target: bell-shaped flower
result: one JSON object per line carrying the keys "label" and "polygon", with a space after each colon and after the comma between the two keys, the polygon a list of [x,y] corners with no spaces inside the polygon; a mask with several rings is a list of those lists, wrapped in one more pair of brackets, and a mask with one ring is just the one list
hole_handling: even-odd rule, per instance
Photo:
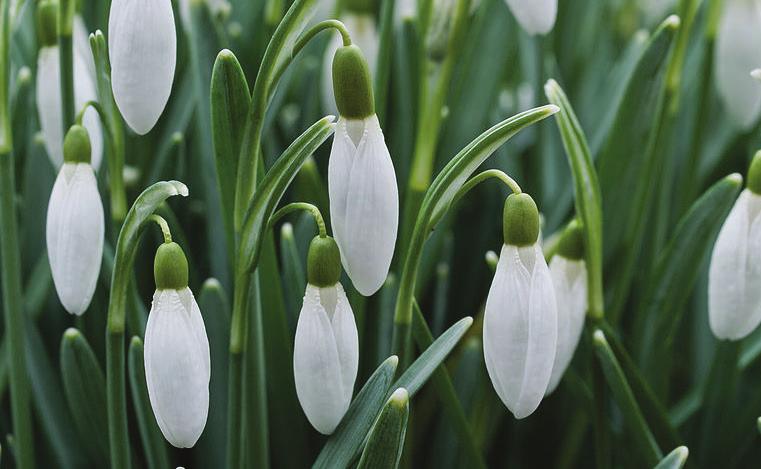
{"label": "bell-shaped flower", "polygon": [[753,159],[748,176],[748,186],[741,193],[723,224],[713,249],[709,271],[708,300],[710,326],[713,333],[718,339],[739,340],[750,334],[761,322],[761,151]]}
{"label": "bell-shaped flower", "polygon": [[751,71],[761,65],[761,48],[757,45],[761,44],[761,2],[757,0],[726,0],[724,4],[723,11],[715,43],[714,56],[714,71],[716,78],[715,82],[725,110],[735,123],[745,130],[750,129],[758,119],[761,108],[761,87],[750,75]]}
{"label": "bell-shaped flower", "polygon": [[536,410],[547,390],[554,362],[557,343],[557,307],[551,275],[538,242],[539,228],[539,215],[534,201],[526,194],[510,195],[505,203],[504,226],[505,241],[486,303],[483,330],[483,344],[486,367],[494,388],[503,402],[516,418],[525,418]]}
{"label": "bell-shaped flower", "polygon": [[[63,143],[64,137],[62,101],[60,83],[60,55],[55,34],[56,24],[57,6],[52,2],[45,1],[40,3],[38,16],[39,20],[40,44],[37,61],[36,99],[40,124],[47,153],[57,171],[63,163]],[[92,60],[87,34],[81,17],[75,16],[74,21],[73,40],[74,98],[77,113],[90,101],[97,101],[94,66]],[[101,162],[104,149],[103,133],[100,120],[96,110],[88,107],[83,118],[83,124],[88,130],[92,148],[91,165],[97,171]]]}
{"label": "bell-shaped flower", "polygon": [[93,169],[89,163],[90,147],[86,129],[80,126],[74,126],[67,134],[64,149],[65,160],[56,179],[49,201],[46,225],[46,239],[49,262],[54,283],[59,299],[66,310],[72,314],[80,315],[88,308],[95,290],[101,264],[104,239],[104,212]]}
{"label": "bell-shaped flower", "polygon": [[508,6],[522,28],[531,35],[544,35],[550,32],[554,26],[557,14],[557,0],[505,0]]}
{"label": "bell-shaped flower", "polygon": [[296,329],[293,360],[295,385],[300,404],[312,426],[322,434],[331,434],[344,416],[350,404],[358,368],[359,353],[358,334],[352,310],[344,290],[339,281],[341,270],[338,247],[331,237],[316,237],[311,243],[308,258],[308,283]]}
{"label": "bell-shaped flower", "polygon": [[329,159],[328,180],[331,216],[335,238],[340,248],[343,265],[355,287],[362,295],[369,296],[376,292],[386,279],[394,251],[397,233],[399,208],[397,182],[392,161],[375,112],[369,70],[359,48],[353,45],[341,47],[336,53],[333,66],[336,100],[340,114]]}
{"label": "bell-shaped flower", "polygon": [[[349,12],[340,17],[351,36],[353,43],[357,45],[366,56],[370,75],[375,76],[380,44],[379,34],[374,17],[370,14],[358,12]],[[333,61],[336,51],[342,47],[342,37],[338,34],[333,34],[326,48],[322,67],[321,88],[322,103],[325,114],[336,115],[338,110],[334,93],[333,72]]]}
{"label": "bell-shaped flower", "polygon": [[148,133],[155,125],[164,110],[171,92],[176,64],[176,32],[171,0],[112,0],[109,19],[109,54],[112,71],[111,76],[114,99],[124,119],[135,132],[141,135]]}
{"label": "bell-shaped flower", "polygon": [[168,242],[160,246],[156,255],[154,267],[156,289],[146,327],[144,361],[147,387],[152,409],[159,427],[166,440],[174,446],[180,448],[192,448],[203,432],[207,419],[209,406],[210,357],[209,345],[203,319],[197,303],[188,285],[188,263],[182,250],[176,243]]}
{"label": "bell-shaped flower", "polygon": [[588,305],[587,273],[586,264],[584,258],[583,232],[581,224],[575,220],[569,224],[561,237],[557,254],[552,259],[549,266],[554,288],[557,305],[557,348],[551,376],[546,395],[555,390],[572,359],[580,339],[584,324]]}

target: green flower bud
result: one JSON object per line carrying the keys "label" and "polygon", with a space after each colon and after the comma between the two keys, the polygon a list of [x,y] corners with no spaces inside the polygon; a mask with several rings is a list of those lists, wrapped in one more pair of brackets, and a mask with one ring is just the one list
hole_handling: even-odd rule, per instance
{"label": "green flower bud", "polygon": [[313,238],[310,244],[307,261],[307,278],[309,284],[322,288],[332,286],[339,282],[342,269],[340,253],[337,243],[332,237],[328,236],[324,237],[317,236]]}
{"label": "green flower bud", "polygon": [[37,29],[40,47],[47,47],[57,45],[57,21],[58,7],[57,2],[45,0],[39,3],[37,11]]}
{"label": "green flower bud", "polygon": [[185,255],[181,247],[175,242],[163,243],[157,250],[154,263],[154,273],[156,288],[158,290],[169,290],[167,289],[179,290],[188,287],[188,263]]}
{"label": "green flower bud", "polygon": [[64,161],[67,163],[90,163],[91,159],[91,145],[89,135],[85,127],[78,125],[71,126],[64,139]]}
{"label": "green flower bud", "polygon": [[375,114],[372,81],[368,65],[360,48],[355,45],[341,46],[336,52],[333,61],[332,76],[336,103],[341,116],[351,119],[363,119]]}
{"label": "green flower bud", "polygon": [[584,233],[583,226],[578,219],[573,219],[566,227],[561,235],[558,246],[557,254],[567,259],[574,260],[581,260],[584,256]]}
{"label": "green flower bud", "polygon": [[520,247],[532,245],[537,242],[540,230],[540,219],[537,207],[533,199],[528,194],[522,193],[520,194],[513,194],[508,197],[505,202],[503,214],[503,227],[504,243],[508,245],[512,245]]}
{"label": "green flower bud", "polygon": [[374,14],[376,6],[374,0],[345,0],[344,7],[346,11],[353,13]]}
{"label": "green flower bud", "polygon": [[761,196],[761,151],[757,151],[752,160],[748,171],[747,182],[747,188],[754,193]]}

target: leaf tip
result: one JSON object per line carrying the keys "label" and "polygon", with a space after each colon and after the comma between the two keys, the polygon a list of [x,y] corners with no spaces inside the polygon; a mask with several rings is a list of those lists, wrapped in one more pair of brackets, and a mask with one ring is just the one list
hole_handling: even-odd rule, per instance
{"label": "leaf tip", "polygon": [[138,336],[133,336],[130,340],[130,349],[133,349],[138,347],[142,347],[142,341],[140,337]]}
{"label": "leaf tip", "polygon": [[174,180],[169,182],[174,186],[176,192],[172,195],[180,195],[184,197],[186,197],[189,195],[189,191],[186,185],[183,183],[179,181]]}
{"label": "leaf tip", "polygon": [[741,174],[737,173],[733,173],[725,177],[728,182],[738,186],[738,187],[742,186],[743,180],[743,178]]}
{"label": "leaf tip", "polygon": [[593,339],[596,346],[602,346],[607,344],[607,341],[604,334],[602,330],[598,329],[596,329],[593,334]]}
{"label": "leaf tip", "polygon": [[663,27],[667,28],[673,31],[676,31],[681,25],[681,20],[679,16],[675,15],[671,15],[665,19],[663,23]]}
{"label": "leaf tip", "polygon": [[395,368],[397,367],[399,360],[398,356],[396,355],[392,355],[385,361]]}
{"label": "leaf tip", "polygon": [[202,291],[207,290],[213,290],[217,291],[222,289],[222,286],[218,279],[212,277],[205,280],[202,286]]}
{"label": "leaf tip", "polygon": [[63,335],[63,338],[68,341],[73,341],[77,339],[81,336],[81,332],[77,329],[72,327],[66,329]]}
{"label": "leaf tip", "polygon": [[389,404],[398,408],[402,408],[406,407],[409,401],[409,393],[405,388],[401,387],[395,390],[389,399]]}
{"label": "leaf tip", "polygon": [[678,461],[682,464],[686,461],[689,455],[689,449],[685,446],[680,446],[674,450],[675,454],[677,455]]}

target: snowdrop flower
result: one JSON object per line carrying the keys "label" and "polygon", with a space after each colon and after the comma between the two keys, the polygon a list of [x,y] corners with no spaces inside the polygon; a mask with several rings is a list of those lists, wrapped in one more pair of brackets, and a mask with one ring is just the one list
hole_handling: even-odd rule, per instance
{"label": "snowdrop flower", "polygon": [[[57,5],[53,2],[45,1],[40,3],[38,11],[40,42],[40,48],[37,61],[36,99],[41,129],[44,137],[45,148],[54,167],[58,170],[63,163],[63,143],[64,139],[62,101],[60,83],[60,56],[57,41]],[[81,17],[77,16],[74,20],[73,42],[74,90],[75,106],[78,112],[90,101],[97,101],[97,96],[94,71],[87,34]],[[101,124],[97,111],[89,107],[83,116],[83,123],[90,135],[92,152],[91,157],[92,167],[97,171],[102,159],[104,144]]]}
{"label": "snowdrop flower", "polygon": [[758,46],[761,41],[761,2],[757,0],[726,0],[716,39],[714,53],[714,69],[718,91],[726,110],[732,119],[744,130],[750,129],[758,119],[761,108],[761,86],[749,75],[751,71],[761,65],[761,50]]}
{"label": "snowdrop flower", "polygon": [[91,148],[87,130],[83,127],[75,125],[68,132],[63,146],[64,162],[56,179],[50,198],[47,214],[46,237],[48,256],[54,283],[59,299],[66,310],[72,314],[80,315],[88,308],[95,290],[101,264],[104,238],[104,212],[93,169],[89,163]]}
{"label": "snowdrop flower", "polygon": [[202,315],[191,291],[188,287],[188,264],[183,251],[177,243],[166,242],[157,249],[154,266],[156,289],[146,327],[144,362],[148,392],[152,409],[159,427],[166,440],[177,448],[192,448],[203,431],[207,419],[209,406],[210,350]]}
{"label": "snowdrop flower", "polygon": [[356,45],[342,46],[336,53],[333,65],[333,75],[336,99],[340,115],[337,125],[329,161],[328,178],[330,205],[334,234],[339,247],[344,268],[358,291],[365,296],[372,295],[381,287],[387,275],[393,255],[398,226],[398,193],[395,172],[375,111],[369,69],[360,49]]}
{"label": "snowdrop flower", "polygon": [[176,32],[171,0],[112,0],[109,19],[109,54],[112,70],[112,86],[115,101],[126,122],[137,134],[144,135],[154,127],[165,107],[171,92],[176,64]]}
{"label": "snowdrop flower", "polygon": [[568,368],[580,339],[584,324],[588,304],[587,273],[584,257],[583,229],[578,220],[573,220],[564,231],[560,239],[557,253],[552,259],[549,266],[556,298],[558,325],[556,353],[550,380],[546,394],[552,393],[557,387],[566,369]]}
{"label": "snowdrop flower", "polygon": [[[366,55],[371,77],[375,76],[377,59],[379,51],[379,36],[374,17],[366,13],[349,13],[342,15],[341,20],[351,35],[352,40]],[[324,113],[335,116],[339,110],[336,106],[336,102],[334,94],[333,73],[333,59],[337,50],[342,47],[342,39],[340,35],[334,34],[326,49],[322,71],[322,101]]]}
{"label": "snowdrop flower", "polygon": [[331,434],[344,416],[350,404],[358,368],[359,351],[358,334],[352,310],[340,281],[341,268],[339,249],[332,237],[318,237],[311,242],[308,255],[308,282],[296,329],[293,360],[295,385],[300,404],[312,426],[322,434]]}
{"label": "snowdrop flower", "polygon": [[557,14],[557,0],[505,0],[508,6],[520,25],[528,34],[533,35],[539,34],[544,35],[550,32],[554,26]]}
{"label": "snowdrop flower", "polygon": [[557,305],[551,276],[538,241],[540,222],[538,211],[533,199],[526,194],[515,194],[508,197],[505,203],[503,222],[504,242],[494,278],[487,298],[483,328],[483,344],[486,367],[494,388],[505,405],[518,419],[527,417],[537,408],[548,387],[555,357],[557,342]]}
{"label": "snowdrop flower", "polygon": [[755,155],[749,170],[747,186],[740,195],[723,224],[713,249],[709,271],[708,299],[709,303],[709,322],[712,332],[718,339],[739,340],[751,333],[761,322],[761,246],[761,151]]}

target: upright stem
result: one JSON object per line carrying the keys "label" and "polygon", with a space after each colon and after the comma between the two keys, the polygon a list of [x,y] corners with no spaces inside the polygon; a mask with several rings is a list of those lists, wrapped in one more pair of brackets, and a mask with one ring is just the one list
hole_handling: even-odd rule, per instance
{"label": "upright stem", "polygon": [[58,19],[58,39],[60,62],[60,79],[63,135],[65,135],[71,125],[75,123],[76,108],[74,92],[73,37],[73,19],[76,2],[73,0],[61,0],[60,5]]}
{"label": "upright stem", "polygon": [[10,111],[9,90],[10,59],[9,55],[10,25],[9,0],[0,0],[0,72],[0,250],[5,332],[9,344],[10,398],[16,461],[19,468],[28,469],[34,468],[33,445],[29,398],[30,391],[28,377],[26,372],[24,320],[22,313],[22,293],[18,238],[18,231],[15,208],[15,191],[14,168],[12,157],[12,139],[9,115]]}

